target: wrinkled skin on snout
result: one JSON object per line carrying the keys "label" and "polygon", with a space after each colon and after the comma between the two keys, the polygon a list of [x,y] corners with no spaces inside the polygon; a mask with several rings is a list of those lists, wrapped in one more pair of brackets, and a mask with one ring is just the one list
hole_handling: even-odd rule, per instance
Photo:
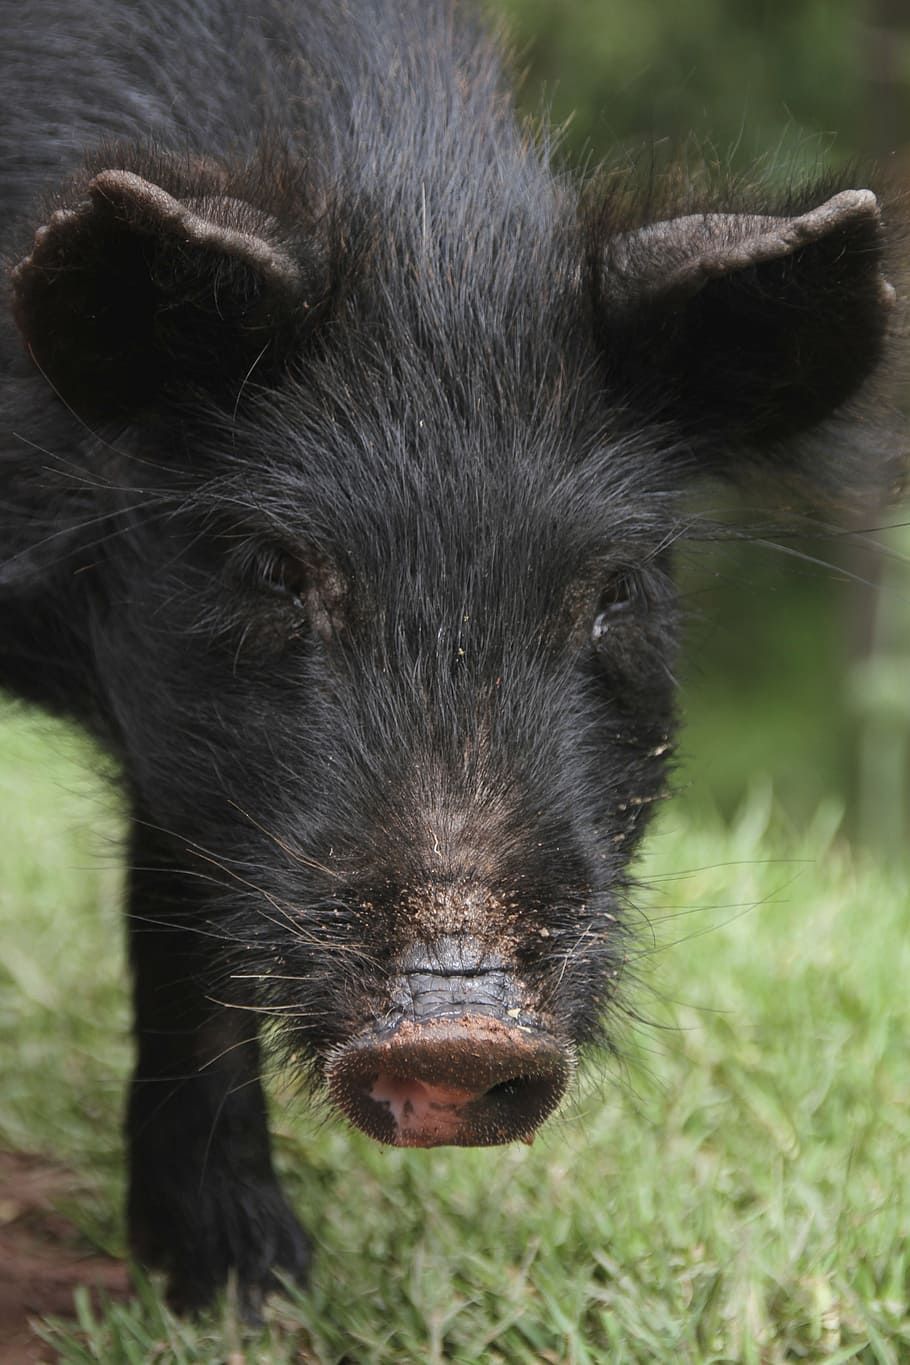
{"label": "wrinkled skin on snout", "polygon": [[[567,185],[513,123],[493,46],[436,4],[326,6],[239,21],[225,0],[163,14],[143,0],[112,24],[109,0],[68,16],[69,42],[44,41],[60,19],[49,0],[37,0],[8,27],[19,45],[4,88],[17,114],[14,143],[0,132],[9,290],[2,335],[3,516],[0,522],[0,682],[16,695],[77,720],[115,756],[131,818],[128,909],[137,1059],[127,1118],[130,1238],[137,1258],[168,1273],[172,1301],[184,1310],[205,1306],[233,1272],[251,1317],[280,1272],[304,1280],[309,1245],[273,1174],[260,1080],[260,1030],[322,1101],[379,1142],[411,1147],[528,1142],[564,1097],[584,1049],[611,1041],[633,939],[630,864],[653,806],[665,795],[675,730],[676,546],[694,524],[684,509],[700,482],[762,470],[767,481],[842,503],[879,496],[896,477],[895,441],[867,397],[894,354],[887,218],[871,191],[827,186],[777,204],[725,204],[693,194],[678,206]],[[111,72],[96,32],[134,54]]]}

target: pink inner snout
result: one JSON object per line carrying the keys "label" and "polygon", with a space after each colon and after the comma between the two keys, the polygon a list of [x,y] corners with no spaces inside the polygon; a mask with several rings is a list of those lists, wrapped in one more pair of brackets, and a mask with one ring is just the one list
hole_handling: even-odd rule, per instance
{"label": "pink inner snout", "polygon": [[463,1124],[463,1111],[466,1104],[478,1098],[477,1092],[454,1086],[433,1085],[420,1080],[404,1080],[386,1073],[379,1073],[369,1093],[375,1103],[387,1106],[396,1126],[398,1145],[426,1147],[454,1143]]}

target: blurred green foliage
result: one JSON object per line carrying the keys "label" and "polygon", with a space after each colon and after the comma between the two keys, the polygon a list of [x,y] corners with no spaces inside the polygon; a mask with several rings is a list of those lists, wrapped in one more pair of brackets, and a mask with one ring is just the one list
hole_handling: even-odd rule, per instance
{"label": "blurred green foliage", "polygon": [[[805,179],[847,165],[881,164],[889,179],[901,177],[902,149],[910,142],[910,7],[903,0],[501,0],[486,0],[511,36],[524,110],[535,116],[545,107],[564,128],[564,153],[577,164],[630,161],[646,170],[651,161],[701,161],[776,182]],[[892,848],[903,837],[908,817],[910,709],[894,702],[910,692],[910,576],[899,557],[882,566],[863,544],[831,536],[821,546],[788,539],[779,552],[763,546],[693,547],[686,556],[683,591],[691,622],[682,673],[683,707],[689,722],[683,741],[681,780],[695,804],[733,811],[752,782],[771,780],[785,815],[801,823],[831,791],[845,803],[850,831]],[[880,523],[899,523],[907,514],[889,508]],[[801,551],[828,565],[798,559]],[[870,574],[881,586],[866,586]]]}
{"label": "blurred green foliage", "polygon": [[814,164],[829,156],[850,158],[868,144],[863,95],[863,48],[868,45],[856,0],[664,0],[562,0],[498,0],[530,70],[524,98],[533,107],[542,84],[556,122],[567,122],[567,137],[576,153],[590,146],[597,155],[620,146],[636,152],[650,140],[680,141],[693,132],[701,143],[713,147],[721,161],[742,168],[769,157],[790,171],[794,158]]}

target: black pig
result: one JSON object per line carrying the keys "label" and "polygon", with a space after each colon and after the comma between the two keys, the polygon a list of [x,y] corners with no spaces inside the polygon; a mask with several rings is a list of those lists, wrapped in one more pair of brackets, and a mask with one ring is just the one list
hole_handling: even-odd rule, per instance
{"label": "black pig", "polygon": [[384,1143],[485,1145],[529,1138],[561,1100],[581,1049],[602,1041],[624,963],[629,863],[665,778],[674,727],[672,545],[687,532],[682,500],[696,479],[762,469],[776,482],[847,504],[889,488],[900,463],[880,405],[857,422],[857,401],[893,360],[882,213],[871,191],[828,185],[775,204],[654,188],[636,198],[608,177],[581,188],[551,169],[545,143],[515,123],[494,45],[446,0],[263,0],[247,7],[225,0],[5,0],[0,146],[6,293],[1,351],[0,680],[13,694],[82,723],[117,759],[131,816],[128,913],[138,1055],[128,1112],[130,1241],[139,1260],[166,1269],[175,1303],[203,1306],[234,1270],[251,1312],[279,1270],[304,1278],[308,1244],[272,1173],[260,1077],[259,1024],[350,1121]]}

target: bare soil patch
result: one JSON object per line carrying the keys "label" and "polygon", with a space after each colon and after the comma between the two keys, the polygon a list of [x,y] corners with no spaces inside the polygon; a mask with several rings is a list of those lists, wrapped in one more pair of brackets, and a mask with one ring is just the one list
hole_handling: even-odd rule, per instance
{"label": "bare soil patch", "polygon": [[85,1285],[94,1295],[101,1291],[110,1297],[127,1298],[131,1290],[125,1264],[91,1250],[76,1227],[54,1208],[57,1201],[76,1192],[79,1186],[71,1173],[48,1159],[34,1154],[0,1152],[0,1365],[33,1365],[54,1360],[54,1354],[34,1333],[29,1320],[51,1314],[65,1317],[72,1314],[74,1289]]}

